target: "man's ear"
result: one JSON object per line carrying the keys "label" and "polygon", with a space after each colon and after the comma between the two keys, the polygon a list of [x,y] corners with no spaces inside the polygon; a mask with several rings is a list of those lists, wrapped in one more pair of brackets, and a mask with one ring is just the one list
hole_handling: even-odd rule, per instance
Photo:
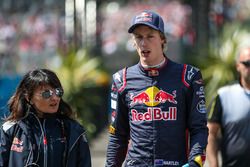
{"label": "man's ear", "polygon": [[238,62],[237,62],[235,66],[236,66],[236,69],[239,73],[240,71],[240,66]]}

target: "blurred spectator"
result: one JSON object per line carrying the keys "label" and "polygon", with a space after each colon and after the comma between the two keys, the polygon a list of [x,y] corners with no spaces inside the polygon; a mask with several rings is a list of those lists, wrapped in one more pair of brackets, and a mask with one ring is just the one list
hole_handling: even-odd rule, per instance
{"label": "blurred spectator", "polygon": [[219,163],[218,158],[218,151],[220,150],[222,154],[222,166],[231,167],[247,167],[249,166],[250,142],[249,144],[250,136],[249,130],[250,126],[250,60],[250,47],[246,47],[241,50],[237,58],[236,63],[236,68],[240,75],[239,82],[234,84],[223,87],[218,90],[218,94],[215,100],[211,105],[211,109],[209,112],[208,117],[209,123],[208,121],[209,134],[207,150],[207,156],[210,167],[218,167]]}

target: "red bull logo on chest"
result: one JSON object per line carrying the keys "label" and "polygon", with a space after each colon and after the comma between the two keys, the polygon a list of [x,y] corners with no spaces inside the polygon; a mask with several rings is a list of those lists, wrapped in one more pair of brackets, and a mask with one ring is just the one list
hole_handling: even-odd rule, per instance
{"label": "red bull logo on chest", "polygon": [[131,98],[131,104],[129,105],[133,106],[137,104],[144,104],[148,106],[156,106],[161,103],[165,103],[168,102],[175,104],[177,104],[177,101],[175,100],[176,96],[176,90],[175,90],[171,93],[166,92],[162,90],[159,90],[157,87],[153,86],[140,93],[136,95],[133,95],[129,98]]}
{"label": "red bull logo on chest", "polygon": [[132,107],[136,105],[140,105],[144,104],[148,106],[147,110],[143,112],[139,112],[135,109],[132,109],[131,112],[132,117],[132,121],[143,121],[162,120],[166,121],[173,120],[177,120],[177,108],[176,106],[170,107],[169,106],[168,111],[162,111],[162,109],[158,107],[154,107],[156,106],[163,103],[168,103],[177,104],[176,97],[176,90],[175,90],[171,93],[166,92],[162,90],[159,90],[157,87],[153,86],[138,94],[130,97],[131,101],[130,106]]}

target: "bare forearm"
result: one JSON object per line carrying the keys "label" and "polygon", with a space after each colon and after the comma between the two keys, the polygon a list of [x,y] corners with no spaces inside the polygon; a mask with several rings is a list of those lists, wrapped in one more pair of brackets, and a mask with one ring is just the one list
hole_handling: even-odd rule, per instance
{"label": "bare forearm", "polygon": [[206,152],[207,152],[207,159],[209,163],[209,167],[217,167],[219,166],[218,159],[218,147],[217,138],[213,135],[210,134],[208,138],[208,144]]}

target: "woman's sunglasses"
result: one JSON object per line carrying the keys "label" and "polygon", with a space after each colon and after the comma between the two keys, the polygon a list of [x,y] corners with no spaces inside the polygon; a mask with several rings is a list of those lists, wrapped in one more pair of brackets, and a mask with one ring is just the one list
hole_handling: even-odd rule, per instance
{"label": "woman's sunglasses", "polygon": [[246,67],[250,67],[250,60],[246,61],[242,61],[239,63],[241,63]]}
{"label": "woman's sunglasses", "polygon": [[55,91],[51,90],[46,90],[41,93],[41,96],[45,99],[49,99],[52,95],[53,97],[54,92],[55,94],[55,95],[61,98],[62,97],[64,92],[63,91],[61,88],[56,88]]}

